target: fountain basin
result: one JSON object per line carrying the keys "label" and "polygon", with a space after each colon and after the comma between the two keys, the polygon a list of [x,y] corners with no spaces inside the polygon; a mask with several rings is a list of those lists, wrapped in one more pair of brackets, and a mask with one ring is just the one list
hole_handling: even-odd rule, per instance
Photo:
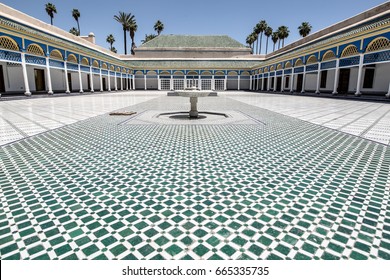
{"label": "fountain basin", "polygon": [[200,97],[207,97],[213,91],[200,90],[192,88],[181,90],[176,90],[175,93],[176,93],[180,96],[185,97],[189,97],[190,99],[191,109],[189,112],[189,117],[192,118],[198,118],[199,115],[197,107],[198,99]]}

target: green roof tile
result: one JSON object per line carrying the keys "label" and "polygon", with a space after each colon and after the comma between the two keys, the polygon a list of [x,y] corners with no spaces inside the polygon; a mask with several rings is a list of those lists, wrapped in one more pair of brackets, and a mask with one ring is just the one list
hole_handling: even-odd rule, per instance
{"label": "green roof tile", "polygon": [[157,37],[138,47],[138,49],[161,48],[247,48],[237,41],[225,35],[209,35],[205,36],[197,35],[161,35]]}
{"label": "green roof tile", "polygon": [[130,65],[136,68],[151,69],[210,69],[249,69],[262,64],[258,61],[242,60],[142,60],[137,61],[130,61]]}

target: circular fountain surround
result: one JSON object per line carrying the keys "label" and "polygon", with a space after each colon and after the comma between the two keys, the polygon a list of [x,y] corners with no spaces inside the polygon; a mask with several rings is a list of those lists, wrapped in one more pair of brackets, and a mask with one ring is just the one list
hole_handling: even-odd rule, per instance
{"label": "circular fountain surround", "polygon": [[199,113],[197,109],[198,97],[206,97],[213,91],[200,90],[195,87],[191,87],[183,90],[175,90],[175,91],[179,96],[186,97],[190,97],[191,109],[189,112],[189,117],[192,118],[197,118],[199,117]]}

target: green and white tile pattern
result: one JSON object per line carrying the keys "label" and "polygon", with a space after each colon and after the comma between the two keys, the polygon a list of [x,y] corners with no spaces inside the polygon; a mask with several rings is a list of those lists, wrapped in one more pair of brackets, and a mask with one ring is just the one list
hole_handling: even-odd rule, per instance
{"label": "green and white tile pattern", "polygon": [[[219,111],[237,109],[259,122],[254,124],[198,124],[191,125],[169,124],[132,124],[127,117],[98,116],[0,147],[0,202],[0,251],[2,259],[390,259],[390,221],[389,190],[390,151],[388,146],[278,114],[223,97],[200,99],[200,109]],[[150,110],[182,110],[187,103],[179,97],[162,97],[125,109],[139,112]]]}

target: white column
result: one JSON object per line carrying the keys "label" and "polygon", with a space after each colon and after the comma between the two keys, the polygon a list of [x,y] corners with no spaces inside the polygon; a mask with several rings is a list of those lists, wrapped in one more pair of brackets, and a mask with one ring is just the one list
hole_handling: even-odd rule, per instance
{"label": "white column", "polygon": [[[185,74],[184,76],[184,89],[188,87],[187,81],[187,77]],[[192,86],[194,86],[193,84]]]}
{"label": "white column", "polygon": [[361,93],[360,88],[361,90],[362,76],[363,70],[364,54],[362,53],[361,52],[360,56],[358,72],[357,86],[356,89],[355,96],[361,96]]}
{"label": "white column", "polygon": [[147,90],[147,77],[148,76],[144,75],[144,90]]}
{"label": "white column", "polygon": [[389,87],[388,92],[385,96],[388,98],[390,98],[390,81],[389,83]]}
{"label": "white column", "polygon": [[268,74],[267,87],[267,91],[270,91],[270,89],[271,77],[269,71]]}
{"label": "white column", "polygon": [[126,74],[126,90],[129,90],[129,76],[130,75]]}
{"label": "white column", "polygon": [[65,77],[66,91],[64,91],[68,94],[70,93],[69,84],[68,78],[67,63],[68,62],[64,61],[64,71]]}
{"label": "white column", "polygon": [[290,93],[293,93],[294,91],[294,87],[293,89],[294,85],[294,77],[295,77],[294,73],[294,69],[292,67],[291,72],[292,70],[291,74],[290,89]]}
{"label": "white column", "polygon": [[305,93],[306,76],[306,66],[305,64],[304,69],[303,77],[302,88],[301,93]]}
{"label": "white column", "polygon": [[264,88],[264,84],[265,80],[264,73],[262,75],[262,79],[261,90],[265,89]]}
{"label": "white column", "polygon": [[99,69],[100,71],[99,75],[100,81],[100,92],[103,92],[103,82],[102,78],[103,80],[102,75],[101,68]]}
{"label": "white column", "polygon": [[81,66],[79,63],[78,67],[79,73],[79,80],[80,88],[79,92],[81,93],[85,92],[83,90],[82,80],[81,71]]}
{"label": "white column", "polygon": [[123,80],[123,76],[121,72],[120,75],[120,79],[121,87],[121,91],[125,90],[124,89]]}
{"label": "white column", "polygon": [[119,90],[118,89],[118,85],[116,84],[118,84],[117,79],[117,74],[118,73],[114,72],[115,79],[114,80],[115,91]]}
{"label": "white column", "polygon": [[238,90],[240,90],[240,85],[241,79],[240,75],[238,75]]}
{"label": "white column", "polygon": [[111,79],[110,75],[110,71],[108,70],[107,69],[108,75],[107,74],[108,78],[108,90],[110,93],[111,89],[111,84],[110,77]]}
{"label": "white column", "polygon": [[317,80],[316,88],[316,92],[314,93],[319,94],[320,94],[320,80],[321,72],[320,67],[321,69],[321,64],[322,63],[318,62]]}
{"label": "white column", "polygon": [[171,74],[170,79],[170,90],[174,90],[173,81],[173,77]]}
{"label": "white column", "polygon": [[277,82],[276,70],[274,73],[274,80],[273,91],[276,92]]}
{"label": "white column", "polygon": [[201,77],[199,74],[198,79],[198,86],[199,90],[202,90]]}
{"label": "white column", "polygon": [[284,92],[284,81],[285,77],[284,70],[282,70],[282,74],[281,87],[281,92]]}
{"label": "white column", "polygon": [[224,84],[224,89],[226,92],[227,88],[227,75],[225,75]]}
{"label": "white column", "polygon": [[133,90],[135,90],[135,76],[133,73],[132,77],[133,85]]}
{"label": "white column", "polygon": [[22,52],[21,55],[22,64],[23,80],[24,78],[25,93],[23,93],[27,96],[31,96],[31,94],[28,81],[27,71],[25,57],[25,53]]}
{"label": "white column", "polygon": [[158,90],[161,90],[161,82],[160,75],[157,76],[158,80]]}
{"label": "white column", "polygon": [[252,91],[255,90],[251,87],[253,86],[252,83],[252,74],[250,77],[250,90]]}
{"label": "white column", "polygon": [[93,75],[92,67],[91,65],[90,68],[90,83],[91,91],[93,94],[94,90]]}
{"label": "white column", "polygon": [[46,57],[46,69],[48,85],[48,94],[53,94],[51,78],[50,69],[49,61],[49,57]]}
{"label": "white column", "polygon": [[211,85],[212,88],[210,89],[215,90],[215,77],[213,74],[212,78]]}
{"label": "white column", "polygon": [[340,59],[337,59],[336,62],[335,74],[334,83],[334,88],[332,94],[334,95],[338,94],[337,87],[338,87],[339,77],[339,65]]}

